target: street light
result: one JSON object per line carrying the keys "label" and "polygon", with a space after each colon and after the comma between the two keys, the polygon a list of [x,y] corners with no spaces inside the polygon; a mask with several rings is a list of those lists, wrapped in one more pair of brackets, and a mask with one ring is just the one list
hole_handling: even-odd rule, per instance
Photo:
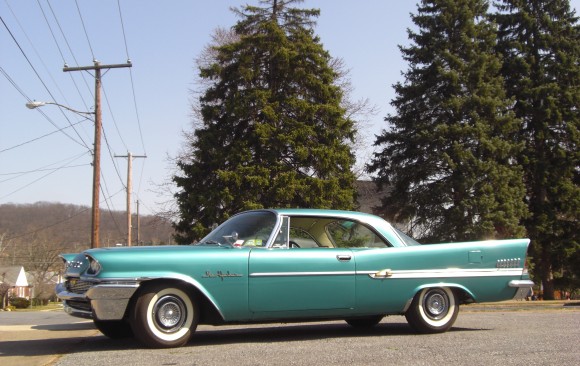
{"label": "street light", "polygon": [[100,211],[99,207],[100,181],[100,160],[101,138],[101,132],[102,126],[100,108],[100,93],[98,93],[100,85],[97,83],[97,91],[95,108],[95,112],[82,112],[61,104],[53,102],[39,102],[35,101],[26,103],[26,108],[33,109],[46,105],[55,105],[81,115],[86,115],[88,114],[95,115],[94,122],[95,127],[93,165],[93,181],[92,204],[91,246],[91,248],[98,248],[100,245],[99,233],[100,229]]}
{"label": "street light", "polygon": [[87,112],[79,111],[64,105],[57,103],[53,102],[33,101],[31,102],[26,103],[26,107],[30,109],[33,109],[47,105],[55,105],[63,108],[75,113],[83,115],[90,114],[94,116],[95,112]]}

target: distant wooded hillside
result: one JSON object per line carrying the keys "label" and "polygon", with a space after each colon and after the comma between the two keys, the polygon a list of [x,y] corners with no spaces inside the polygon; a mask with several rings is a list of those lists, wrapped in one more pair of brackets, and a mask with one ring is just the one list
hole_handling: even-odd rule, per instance
{"label": "distant wooded hillside", "polygon": [[[49,242],[53,245],[65,248],[80,250],[90,247],[91,217],[91,208],[85,206],[56,203],[39,202],[32,204],[6,204],[0,205],[0,251],[3,245],[25,245],[34,241]],[[167,220],[154,216],[140,216],[139,235],[140,245],[167,244],[172,244],[173,227]],[[125,243],[127,233],[126,212],[110,212],[102,210],[100,232],[101,246],[114,246],[118,243]],[[133,214],[133,245],[136,245],[137,231],[137,216]]]}
{"label": "distant wooded hillside", "polygon": [[[54,299],[54,286],[63,270],[62,260],[58,256],[62,253],[77,253],[90,248],[91,218],[92,211],[90,207],[68,204],[39,202],[34,204],[8,204],[0,205],[0,266],[23,266],[27,274],[29,283],[32,287],[33,301]],[[169,221],[155,216],[141,216],[139,220],[139,245],[172,244],[173,229]],[[126,212],[107,212],[102,210],[100,231],[101,247],[113,246],[126,242]],[[136,245],[137,231],[137,219],[136,214],[133,218],[133,245]]]}

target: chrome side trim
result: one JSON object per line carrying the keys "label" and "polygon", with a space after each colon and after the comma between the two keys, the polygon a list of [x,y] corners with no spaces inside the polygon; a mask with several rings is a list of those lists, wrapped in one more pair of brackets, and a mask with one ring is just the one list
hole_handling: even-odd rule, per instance
{"label": "chrome side trim", "polygon": [[[522,276],[523,268],[514,269],[510,268],[504,269],[491,268],[487,269],[459,269],[451,268],[449,269],[419,270],[389,270],[389,279],[433,278],[451,278],[474,277],[493,277],[516,276]],[[382,279],[386,278],[375,275],[382,270],[379,269],[371,271],[340,271],[318,272],[258,272],[250,273],[248,277],[287,277],[310,276],[338,276],[361,275],[366,275],[372,278]]]}
{"label": "chrome side trim", "polygon": [[336,271],[334,272],[274,272],[254,273],[250,273],[248,277],[290,277],[311,276],[346,276],[359,274],[354,271]]}
{"label": "chrome side trim", "polygon": [[[390,273],[389,279],[402,279],[425,278],[463,278],[490,277],[521,276],[522,274],[523,268],[517,269],[498,269],[494,268],[492,269],[446,269],[424,270],[392,270]],[[378,271],[359,271],[358,275],[364,274],[372,278]],[[373,277],[379,279],[384,279],[384,277]]]}

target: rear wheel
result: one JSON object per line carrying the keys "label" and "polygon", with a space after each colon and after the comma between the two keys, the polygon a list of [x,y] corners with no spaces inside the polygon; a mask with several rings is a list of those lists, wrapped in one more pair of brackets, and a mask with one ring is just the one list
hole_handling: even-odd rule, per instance
{"label": "rear wheel", "polygon": [[189,339],[196,328],[199,320],[199,313],[197,305],[183,289],[166,285],[159,284],[146,287],[139,293],[131,318],[131,324],[136,338],[147,346],[158,348],[178,347],[184,345]]}
{"label": "rear wheel", "polygon": [[411,305],[405,316],[411,327],[418,332],[423,333],[439,333],[444,332],[450,329],[458,316],[459,306],[455,295],[451,289],[446,287],[441,288],[427,288],[422,290],[415,296]]}

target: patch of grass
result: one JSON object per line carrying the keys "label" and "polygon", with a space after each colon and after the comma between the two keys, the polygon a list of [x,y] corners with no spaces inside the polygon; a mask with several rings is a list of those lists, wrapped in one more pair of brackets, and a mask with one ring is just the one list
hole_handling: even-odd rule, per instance
{"label": "patch of grass", "polygon": [[53,311],[62,310],[63,307],[61,302],[51,302],[47,304],[49,305],[30,306],[29,308],[23,309],[16,309],[12,311],[16,311],[21,312],[40,311]]}

